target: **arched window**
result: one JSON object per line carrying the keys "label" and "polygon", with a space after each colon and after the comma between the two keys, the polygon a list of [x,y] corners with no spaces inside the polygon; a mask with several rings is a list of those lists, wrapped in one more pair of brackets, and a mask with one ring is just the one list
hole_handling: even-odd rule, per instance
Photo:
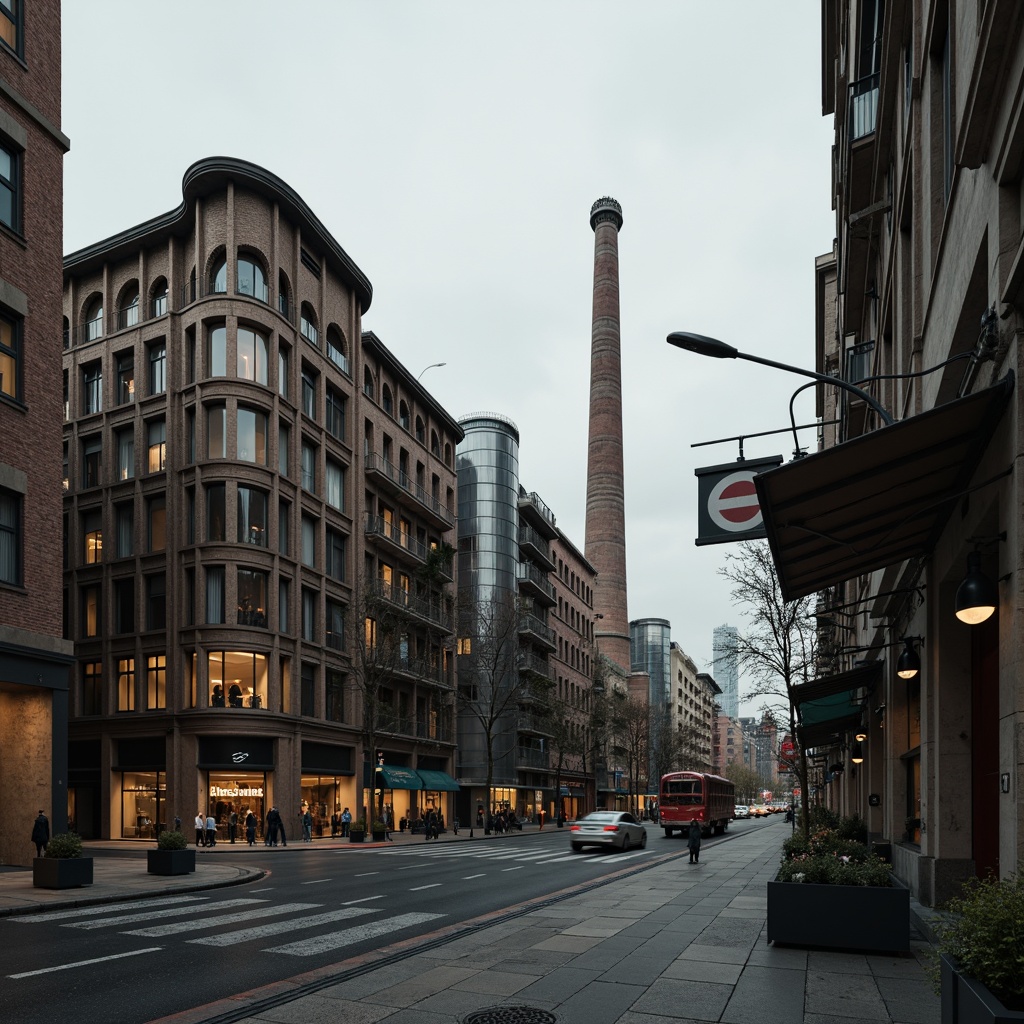
{"label": "arched window", "polygon": [[452,449],[450,443],[446,443],[445,446],[444,463],[450,467],[452,464]]}
{"label": "arched window", "polygon": [[440,445],[438,436],[436,431],[431,430],[431,451],[433,455],[439,458],[440,456]]}
{"label": "arched window", "polygon": [[101,296],[95,295],[90,299],[85,308],[83,333],[85,341],[91,341],[103,336],[103,305]]}
{"label": "arched window", "polygon": [[317,325],[316,315],[311,305],[304,302],[301,307],[300,328],[300,332],[314,347],[319,347],[319,331]]}
{"label": "arched window", "polygon": [[138,285],[133,282],[122,291],[117,317],[117,326],[119,330],[137,325],[139,321],[139,292]]}
{"label": "arched window", "polygon": [[240,252],[237,263],[236,288],[237,293],[251,296],[264,303],[268,302],[269,292],[264,272],[262,267],[253,256]]}
{"label": "arched window", "polygon": [[364,394],[372,399],[375,397],[375,392],[373,378],[372,374],[369,368],[364,369],[364,384],[363,386]]}
{"label": "arched window", "polygon": [[291,291],[288,278],[284,271],[280,269],[278,281],[278,307],[281,313],[291,322],[292,316]]}
{"label": "arched window", "polygon": [[225,256],[222,255],[212,263],[209,281],[209,292],[218,294],[227,292],[227,261]]}
{"label": "arched window", "polygon": [[399,420],[400,424],[405,430],[409,430],[410,424],[410,415],[408,407],[405,401],[403,399],[399,405]]}
{"label": "arched window", "polygon": [[389,386],[386,383],[382,388],[382,406],[385,412],[390,415],[393,415],[393,402],[392,393]]}
{"label": "arched window", "polygon": [[421,417],[417,415],[416,420],[415,437],[421,443],[425,443],[425,428],[424,423]]}
{"label": "arched window", "polygon": [[158,317],[167,314],[168,287],[166,278],[161,277],[154,283],[151,294],[151,317]]}
{"label": "arched window", "polygon": [[326,339],[328,357],[346,374],[350,374],[349,360],[347,356],[344,336],[337,326],[332,324],[327,330]]}

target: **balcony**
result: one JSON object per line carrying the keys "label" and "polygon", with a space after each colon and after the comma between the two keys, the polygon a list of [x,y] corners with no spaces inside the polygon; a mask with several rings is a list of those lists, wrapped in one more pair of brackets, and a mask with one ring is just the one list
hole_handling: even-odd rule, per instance
{"label": "balcony", "polygon": [[520,615],[519,634],[536,644],[554,652],[557,648],[556,638],[554,630],[535,616],[525,613]]}
{"label": "balcony", "polygon": [[518,541],[520,548],[524,554],[530,556],[538,563],[540,567],[549,571],[554,571],[556,566],[551,556],[547,541],[535,530],[531,527],[526,525],[520,525],[518,532]]}
{"label": "balcony", "polygon": [[520,672],[529,673],[549,681],[554,681],[554,668],[543,658],[531,653],[523,653],[518,656],[517,666]]}
{"label": "balcony", "polygon": [[525,518],[542,536],[548,540],[554,539],[557,535],[556,521],[553,513],[536,492],[527,492],[520,487],[518,506],[521,517]]}
{"label": "balcony", "polygon": [[395,674],[419,682],[427,682],[440,686],[450,688],[453,684],[453,675],[450,662],[446,667],[440,658],[422,658],[400,657],[394,668]]}
{"label": "balcony", "polygon": [[365,534],[368,540],[388,551],[406,564],[422,565],[426,562],[428,550],[426,546],[404,531],[395,523],[389,523],[381,517],[367,515]]}
{"label": "balcony", "polygon": [[455,516],[453,512],[428,493],[422,485],[417,483],[406,473],[377,453],[368,453],[363,456],[367,477],[388,493],[399,498],[409,497],[415,501],[420,512],[435,528],[442,530],[452,529],[455,525]]}
{"label": "balcony", "polygon": [[859,212],[872,203],[874,199],[872,182],[876,147],[876,133],[879,95],[879,73],[864,77],[850,84],[848,91],[844,176],[841,191],[846,194],[843,213],[847,216]]}
{"label": "balcony", "polygon": [[540,603],[549,607],[553,606],[557,603],[557,599],[554,585],[547,581],[545,574],[529,562],[519,562],[516,567],[516,575],[520,591],[531,595]]}
{"label": "balcony", "polygon": [[449,724],[424,720],[417,720],[410,716],[402,716],[390,714],[385,711],[381,714],[377,724],[378,733],[433,741],[441,743],[454,743],[453,730]]}
{"label": "balcony", "polygon": [[453,633],[451,613],[439,597],[435,595],[429,598],[425,598],[411,594],[395,584],[391,584],[382,579],[372,580],[367,589],[368,596],[384,603],[387,607],[400,613],[419,620],[446,633]]}
{"label": "balcony", "polygon": [[516,716],[515,722],[517,732],[543,736],[549,736],[551,732],[551,726],[547,716],[519,711]]}
{"label": "balcony", "polygon": [[516,768],[527,768],[548,770],[550,766],[549,756],[547,751],[524,747],[518,747],[516,754]]}

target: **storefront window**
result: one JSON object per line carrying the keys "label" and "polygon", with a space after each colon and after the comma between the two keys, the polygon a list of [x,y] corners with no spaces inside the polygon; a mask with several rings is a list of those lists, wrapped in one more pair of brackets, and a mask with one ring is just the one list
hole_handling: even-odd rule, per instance
{"label": "storefront window", "polygon": [[[207,790],[209,794],[207,814],[213,815],[217,824],[217,842],[230,842],[229,828],[232,814],[236,815],[234,839],[236,843],[246,843],[245,821],[250,810],[256,819],[256,837],[262,842],[265,815],[270,805],[265,803],[267,788],[267,775],[263,772],[237,774],[211,771],[207,775]],[[290,841],[295,827],[282,812],[285,819],[286,835]]]}
{"label": "storefront window", "polygon": [[166,775],[162,772],[121,772],[122,811],[121,838],[130,839],[152,839],[168,826],[163,819],[166,808]]}
{"label": "storefront window", "polygon": [[211,651],[208,655],[207,681],[209,686],[209,703],[211,707],[258,709],[267,707],[268,662],[266,655],[250,652]]}
{"label": "storefront window", "polygon": [[[301,782],[301,813],[309,810],[313,819],[312,838],[330,837],[332,833],[331,818],[333,813],[339,814],[344,805],[350,807],[355,803],[353,779],[330,776],[303,775]],[[296,823],[298,837],[303,836],[297,818]]]}

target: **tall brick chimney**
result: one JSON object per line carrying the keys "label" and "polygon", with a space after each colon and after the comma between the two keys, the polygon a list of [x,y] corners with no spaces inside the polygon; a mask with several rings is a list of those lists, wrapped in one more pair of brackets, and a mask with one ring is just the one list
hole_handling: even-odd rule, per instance
{"label": "tall brick chimney", "polygon": [[621,204],[608,196],[594,202],[589,219],[595,238],[587,492],[585,536],[585,555],[598,571],[594,594],[595,630],[600,655],[616,664],[627,676],[630,670],[630,649],[627,604],[620,345],[618,260],[617,238],[622,222]]}

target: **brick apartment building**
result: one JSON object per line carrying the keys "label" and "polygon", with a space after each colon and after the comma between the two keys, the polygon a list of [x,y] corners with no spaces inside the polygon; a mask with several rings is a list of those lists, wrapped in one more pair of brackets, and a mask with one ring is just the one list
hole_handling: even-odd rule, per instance
{"label": "brick apartment building", "polygon": [[61,29],[59,0],[43,0],[30,4],[0,4],[0,794],[0,863],[28,865],[34,852],[28,840],[37,811],[44,808],[55,832],[66,829],[66,758],[68,681],[72,648],[61,636],[61,574],[53,569],[61,541],[60,443],[59,354],[63,212],[63,156],[70,144],[61,131]]}
{"label": "brick apartment building", "polygon": [[292,187],[259,166],[228,158],[209,158],[187,169],[180,207],[66,257],[64,264],[64,633],[76,650],[69,744],[69,811],[83,836],[147,838],[177,817],[188,823],[199,809],[219,819],[252,807],[260,821],[274,803],[289,824],[306,805],[314,812],[315,834],[328,833],[330,814],[347,806],[357,815],[372,798],[391,806],[397,819],[433,803],[449,813],[454,735],[451,583],[455,493],[454,450],[463,432],[376,336],[360,328],[372,295],[369,281]]}

